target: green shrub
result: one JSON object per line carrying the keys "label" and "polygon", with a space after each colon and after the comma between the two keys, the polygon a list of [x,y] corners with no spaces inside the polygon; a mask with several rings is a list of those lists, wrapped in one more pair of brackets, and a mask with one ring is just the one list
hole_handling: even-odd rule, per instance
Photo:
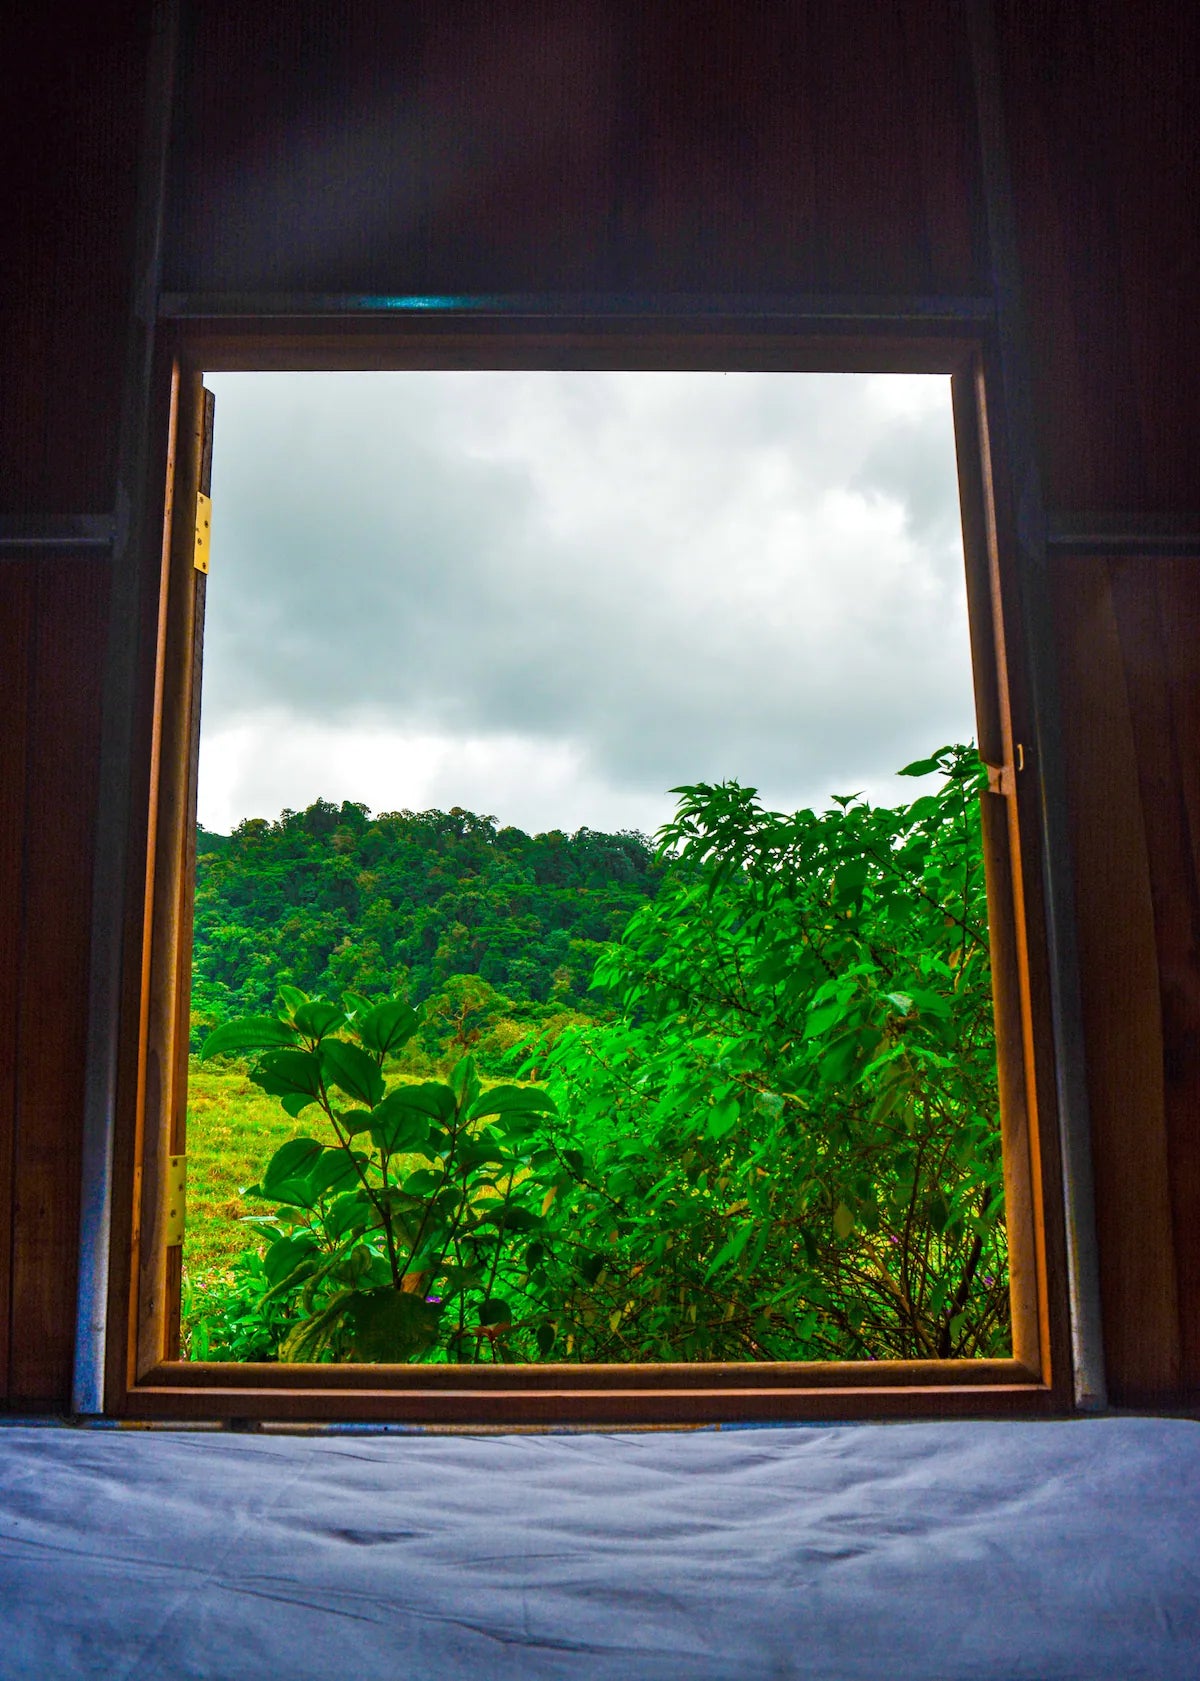
{"label": "green shrub", "polygon": [[467,1053],[502,1027],[504,1001],[478,978],[449,982],[426,1022],[400,998],[333,1004],[284,987],[280,1015],[232,1021],[211,1034],[203,1053],[249,1055],[251,1080],[322,1132],[284,1142],[250,1191],[264,1248],[196,1286],[190,1349],[213,1357],[306,1360],[767,1360],[997,1356],[1009,1352],[1007,1254],[976,757],[966,748],[945,748],[905,774],[942,773],[940,790],[894,810],[842,798],[827,812],[771,813],[738,783],[684,787],[676,817],[661,833],[662,884],[596,966],[601,1020],[563,1011],[526,1047],[516,1082],[485,1088],[468,1053],[445,1079],[388,1078],[409,1042]]}

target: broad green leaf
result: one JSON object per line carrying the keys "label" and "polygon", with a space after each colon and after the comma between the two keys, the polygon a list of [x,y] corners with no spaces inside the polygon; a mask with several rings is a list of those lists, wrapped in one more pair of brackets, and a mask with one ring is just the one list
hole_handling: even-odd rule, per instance
{"label": "broad green leaf", "polygon": [[469,1111],[469,1118],[473,1120],[487,1117],[515,1113],[557,1113],[556,1104],[548,1092],[536,1086],[498,1085],[485,1092],[474,1101]]}
{"label": "broad green leaf", "polygon": [[745,1248],[754,1230],[754,1222],[745,1222],[737,1231],[721,1248],[706,1269],[705,1276],[706,1280],[711,1278],[718,1272],[738,1259]]}
{"label": "broad green leaf", "polygon": [[[261,1197],[291,1209],[312,1210],[315,1200],[310,1188],[309,1173],[325,1147],[313,1139],[302,1137],[287,1142],[276,1151],[259,1183],[244,1188],[242,1195]],[[277,1210],[276,1218],[284,1218],[283,1210]],[[286,1217],[296,1219],[294,1214]]]}
{"label": "broad green leaf", "polygon": [[385,1092],[385,1081],[375,1061],[359,1046],[337,1039],[323,1041],[320,1050],[321,1067],[327,1084],[335,1085],[356,1101],[372,1108],[382,1100]]}
{"label": "broad green leaf", "polygon": [[839,1202],[833,1214],[833,1224],[836,1235],[839,1239],[844,1241],[850,1234],[854,1227],[855,1221],[855,1215],[845,1202]]}
{"label": "broad green leaf", "polygon": [[708,1136],[714,1139],[721,1139],[738,1123],[740,1116],[740,1106],[735,1098],[729,1097],[715,1105],[710,1112],[705,1130]]}
{"label": "broad green leaf", "polygon": [[377,1148],[387,1154],[402,1153],[423,1153],[430,1138],[430,1118],[427,1111],[404,1101],[404,1093],[411,1088],[395,1088],[371,1111],[354,1111],[357,1125],[370,1129],[371,1137]]}
{"label": "broad green leaf", "polygon": [[356,1292],[346,1305],[345,1314],[351,1333],[354,1355],[357,1360],[368,1362],[407,1362],[427,1352],[437,1342],[440,1314],[439,1305],[416,1294],[386,1289]]}
{"label": "broad green leaf", "polygon": [[911,994],[912,1003],[923,1013],[943,1017],[950,1016],[952,1009],[950,1000],[930,990],[913,988]]}
{"label": "broad green leaf", "polygon": [[264,1271],[271,1286],[278,1285],[298,1268],[301,1263],[318,1255],[320,1250],[316,1239],[306,1230],[281,1238],[269,1247],[264,1258]]}
{"label": "broad green leaf", "polygon": [[401,1188],[406,1196],[426,1198],[445,1184],[445,1177],[443,1173],[433,1168],[418,1168],[405,1179]]}
{"label": "broad green leaf", "polygon": [[378,1222],[378,1215],[369,1198],[361,1189],[345,1192],[336,1198],[325,1212],[324,1224],[329,1237],[335,1241],[344,1237],[353,1230],[365,1230]]}
{"label": "broad green leaf", "polygon": [[322,1090],[320,1063],[315,1053],[299,1050],[265,1052],[252,1069],[251,1078],[266,1094],[279,1097],[286,1111],[295,1116],[311,1103],[320,1099]]}
{"label": "broad green leaf", "polygon": [[[330,1147],[325,1150],[320,1158],[309,1171],[308,1184],[314,1199],[342,1190],[360,1182],[354,1155],[339,1147]],[[367,1159],[361,1153],[357,1153],[357,1160],[360,1165]]]}
{"label": "broad green leaf", "polygon": [[201,1047],[200,1056],[203,1060],[217,1054],[241,1055],[278,1047],[295,1046],[298,1040],[297,1032],[288,1024],[273,1017],[246,1017],[220,1025],[208,1036]]}
{"label": "broad green leaf", "polygon": [[386,1000],[360,1015],[356,1012],[353,1024],[353,1030],[366,1050],[379,1056],[392,1054],[408,1041],[420,1023],[420,1014],[403,1000],[397,998]]}
{"label": "broad green leaf", "polygon": [[478,1313],[478,1323],[485,1327],[511,1324],[513,1315],[510,1304],[505,1300],[493,1297],[486,1300],[481,1304]]}
{"label": "broad green leaf", "polygon": [[306,1180],[312,1168],[327,1148],[311,1137],[299,1137],[283,1143],[273,1155],[262,1177],[261,1183],[264,1193],[268,1198],[274,1196],[277,1187],[295,1181]]}
{"label": "broad green leaf", "polygon": [[311,1041],[320,1041],[328,1034],[344,1027],[346,1023],[345,1013],[337,1006],[322,999],[301,1003],[293,1012],[293,1022],[298,1031]]}
{"label": "broad green leaf", "polygon": [[449,1079],[449,1084],[457,1103],[468,1109],[480,1094],[481,1084],[476,1069],[474,1058],[469,1055],[460,1059],[452,1070]]}
{"label": "broad green leaf", "polygon": [[833,1026],[843,1020],[852,1001],[836,998],[819,1005],[808,1012],[805,1024],[804,1035],[807,1040],[822,1036]]}
{"label": "broad green leaf", "polygon": [[439,1082],[430,1082],[394,1086],[380,1107],[386,1107],[389,1114],[406,1110],[444,1124],[453,1118],[456,1106],[454,1094],[449,1087]]}

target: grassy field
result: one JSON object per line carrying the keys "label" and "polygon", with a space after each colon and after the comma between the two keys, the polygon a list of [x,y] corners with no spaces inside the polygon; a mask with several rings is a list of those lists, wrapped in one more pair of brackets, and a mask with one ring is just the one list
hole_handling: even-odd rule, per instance
{"label": "grassy field", "polygon": [[187,1130],[188,1209],[183,1262],[191,1274],[226,1265],[256,1237],[240,1218],[253,1211],[269,1212],[269,1205],[240,1198],[239,1188],[256,1182],[277,1146],[299,1134],[322,1138],[329,1129],[325,1119],[314,1109],[297,1120],[286,1115],[277,1099],[264,1095],[237,1067],[219,1067],[192,1059],[189,1071]]}

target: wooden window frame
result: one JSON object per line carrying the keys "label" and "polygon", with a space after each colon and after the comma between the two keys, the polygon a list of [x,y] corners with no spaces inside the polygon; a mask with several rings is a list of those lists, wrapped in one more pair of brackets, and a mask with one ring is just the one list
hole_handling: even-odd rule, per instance
{"label": "wooden window frame", "polygon": [[[838,315],[684,318],[584,312],[548,321],[536,313],[462,317],[436,307],[389,319],[377,309],[239,314],[237,306],[173,311],[166,299],[152,390],[150,506],[162,506],[161,539],[144,546],[132,835],[118,1041],[106,1410],[130,1419],[396,1422],[421,1426],[531,1427],[957,1416],[1041,1416],[1072,1410],[1073,1378],[1056,1057],[1073,1053],[1055,1042],[1039,802],[1044,794],[1026,634],[1011,473],[1005,458],[1000,349],[987,305],[894,323]],[[204,372],[455,368],[909,372],[951,374],[979,746],[992,786],[983,799],[1012,1295],[1012,1360],[486,1366],[224,1364],[180,1361],[170,1303],[178,1298],[180,1248],[166,1248],[168,1158],[182,1150],[186,1099],[200,642],[204,580],[193,564]]]}

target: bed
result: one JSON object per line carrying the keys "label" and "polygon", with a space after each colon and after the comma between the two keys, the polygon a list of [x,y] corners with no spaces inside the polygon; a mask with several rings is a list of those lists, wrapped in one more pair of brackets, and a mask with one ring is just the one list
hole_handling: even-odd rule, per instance
{"label": "bed", "polygon": [[1200,1677],[1200,1423],[1127,1417],[1076,1421],[807,1426],[616,1434],[436,1435],[345,1431],[315,1435],[15,1426],[0,1428],[0,1677],[177,1679],[532,1680],[743,1681],[785,1677],[946,1681]]}

